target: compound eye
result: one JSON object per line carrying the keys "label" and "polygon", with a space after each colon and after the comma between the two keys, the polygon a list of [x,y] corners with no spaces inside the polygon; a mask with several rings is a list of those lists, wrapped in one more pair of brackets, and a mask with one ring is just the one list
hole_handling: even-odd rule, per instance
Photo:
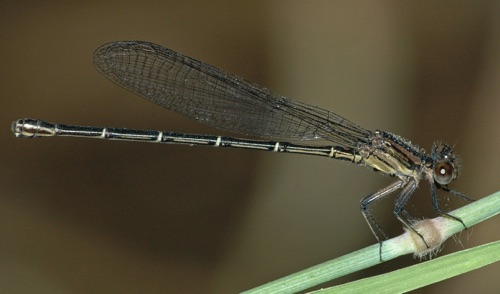
{"label": "compound eye", "polygon": [[434,176],[433,174],[434,179],[438,184],[442,185],[446,185],[450,183],[453,179],[454,173],[454,169],[453,165],[448,162],[438,162],[434,168]]}

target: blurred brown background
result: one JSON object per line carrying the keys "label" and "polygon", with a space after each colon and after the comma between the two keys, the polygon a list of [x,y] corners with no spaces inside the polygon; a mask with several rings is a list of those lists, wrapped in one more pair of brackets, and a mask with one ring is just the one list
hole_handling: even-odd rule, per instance
{"label": "blurred brown background", "polygon": [[[451,187],[477,198],[498,190],[500,138],[498,134],[500,99],[500,30],[497,1],[254,1],[119,1],[0,1],[1,66],[0,133],[0,291],[4,293],[235,293],[375,243],[374,239],[359,211],[359,199],[390,183],[391,179],[363,168],[322,158],[234,150],[76,139],[16,140],[8,128],[14,119],[33,117],[61,123],[156,129],[217,134],[221,132],[184,119],[131,94],[102,78],[93,68],[92,53],[100,45],[115,40],[144,40],[154,42],[227,70],[289,97],[335,111],[360,125],[398,133],[428,150],[436,138],[455,145],[464,162],[463,176]],[[492,293],[500,288],[498,263],[417,291],[423,293]],[[460,239],[466,248],[499,239],[498,217],[461,234]],[[419,262],[407,256],[346,278],[342,282],[388,271]],[[412,203],[422,215],[433,216],[427,183],[422,184]],[[401,225],[391,217],[392,203],[378,207],[393,237],[401,232]],[[463,248],[450,239],[441,255]]]}

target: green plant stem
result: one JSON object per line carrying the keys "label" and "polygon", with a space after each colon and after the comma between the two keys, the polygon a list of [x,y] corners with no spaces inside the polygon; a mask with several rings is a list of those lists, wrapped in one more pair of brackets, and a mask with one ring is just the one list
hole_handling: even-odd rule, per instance
{"label": "green plant stem", "polygon": [[[304,290],[360,270],[365,269],[380,263],[379,244],[375,244],[365,248],[323,263],[268,283],[247,291],[243,293],[292,293]],[[471,203],[452,212],[450,214],[461,219],[468,228],[480,222],[499,214],[500,210],[500,191]],[[383,242],[382,249],[382,259],[385,261],[393,259],[397,257],[411,253],[416,253],[414,245],[411,240],[410,234],[407,232],[402,235]],[[449,220],[445,229],[448,237],[464,229],[460,222]]]}
{"label": "green plant stem", "polygon": [[313,294],[340,293],[401,293],[410,291],[465,273],[496,262],[500,260],[500,240],[494,242],[457,252],[422,263],[408,267],[392,272],[364,279],[359,280],[333,287],[312,292]]}

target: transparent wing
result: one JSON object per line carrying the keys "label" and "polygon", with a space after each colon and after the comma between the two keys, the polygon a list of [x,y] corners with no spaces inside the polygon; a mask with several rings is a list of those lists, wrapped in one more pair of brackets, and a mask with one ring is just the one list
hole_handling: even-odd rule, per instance
{"label": "transparent wing", "polygon": [[136,41],[126,41],[105,44],[97,49],[94,54],[94,62],[99,72],[112,81],[134,93],[139,95],[150,101],[180,114],[197,120],[202,123],[226,130],[252,136],[293,141],[302,140],[327,140],[346,147],[356,148],[361,143],[367,143],[371,132],[329,111],[292,100],[274,93],[268,89],[249,82],[225,71],[152,43]]}

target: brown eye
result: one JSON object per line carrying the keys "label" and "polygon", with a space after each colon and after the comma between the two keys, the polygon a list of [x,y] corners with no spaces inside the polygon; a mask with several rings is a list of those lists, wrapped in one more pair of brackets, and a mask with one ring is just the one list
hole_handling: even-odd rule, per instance
{"label": "brown eye", "polygon": [[442,185],[446,185],[452,181],[453,179],[454,172],[454,168],[451,163],[445,162],[438,162],[434,168],[434,179],[438,184]]}

